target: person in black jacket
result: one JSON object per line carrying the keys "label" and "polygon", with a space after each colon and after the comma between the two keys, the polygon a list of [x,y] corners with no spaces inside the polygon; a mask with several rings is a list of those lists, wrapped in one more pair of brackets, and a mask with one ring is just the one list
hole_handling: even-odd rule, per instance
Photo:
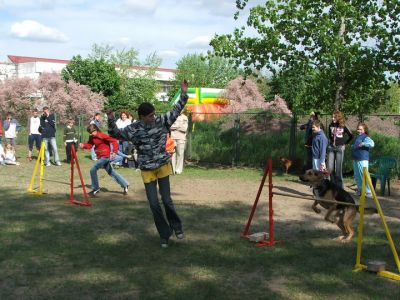
{"label": "person in black jacket", "polygon": [[[328,135],[329,140],[328,153],[328,169],[330,172],[331,181],[343,189],[343,178],[342,169],[345,147],[345,145],[349,144],[353,137],[351,131],[346,127],[345,122],[345,118],[342,112],[336,110],[332,115],[332,121],[329,126]],[[347,138],[344,137],[347,136]]]}
{"label": "person in black jacket", "polygon": [[[307,123],[300,126],[300,130],[305,130],[305,145],[307,153],[306,162],[303,171],[307,170],[312,169],[313,166],[312,161],[312,146],[313,134],[312,127],[315,120],[318,120],[319,112],[317,112],[311,111],[309,119]],[[323,127],[321,123],[321,127],[323,130]]]}
{"label": "person in black jacket", "polygon": [[51,166],[50,162],[49,145],[50,143],[54,156],[54,163],[58,166],[62,166],[60,161],[55,137],[56,129],[54,114],[51,114],[49,109],[46,105],[43,109],[43,113],[40,119],[40,131],[42,136],[42,140],[45,144],[45,155],[44,164],[47,166]]}

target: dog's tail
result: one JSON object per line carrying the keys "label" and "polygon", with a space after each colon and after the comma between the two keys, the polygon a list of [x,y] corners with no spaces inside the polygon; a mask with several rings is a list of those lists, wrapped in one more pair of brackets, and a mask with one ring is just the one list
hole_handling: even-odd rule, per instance
{"label": "dog's tail", "polygon": [[[365,207],[364,213],[367,215],[377,214],[378,212],[376,208],[370,207]],[[359,207],[359,205],[355,206],[357,207],[357,212],[359,212],[360,205]]]}

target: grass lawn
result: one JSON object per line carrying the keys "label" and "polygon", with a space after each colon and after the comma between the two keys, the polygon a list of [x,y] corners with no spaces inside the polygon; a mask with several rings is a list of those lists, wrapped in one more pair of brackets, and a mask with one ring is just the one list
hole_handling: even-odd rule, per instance
{"label": "grass lawn", "polygon": [[[355,261],[356,243],[341,244],[328,237],[338,231],[333,228],[326,230],[315,225],[323,218],[309,211],[301,212],[293,222],[277,216],[277,238],[285,236],[283,244],[261,249],[239,238],[256,194],[262,171],[249,169],[217,169],[187,168],[182,176],[171,177],[173,195],[178,212],[183,220],[187,237],[183,242],[172,239],[169,249],[161,249],[139,173],[131,169],[117,169],[131,183],[130,194],[123,197],[121,188],[107,176],[104,171],[99,171],[99,179],[104,190],[94,199],[91,208],[63,204],[69,197],[69,166],[52,166],[45,169],[44,191],[48,193],[39,197],[26,192],[34,165],[25,161],[26,154],[22,146],[18,150],[21,166],[0,166],[0,299],[262,299],[400,299],[400,282],[384,279],[368,272],[356,273],[352,271]],[[377,226],[367,229],[374,234],[365,238],[363,255],[381,258],[393,266],[393,258],[381,228]],[[252,198],[245,201],[227,193],[235,183],[247,185]],[[79,151],[79,157],[86,184],[90,184],[89,169],[92,163],[88,158],[90,152]],[[213,184],[226,189],[228,200],[212,198]],[[400,250],[399,235],[400,227],[399,218],[393,216],[394,227],[397,249]],[[198,196],[196,188],[201,183],[209,198]],[[180,193],[182,186],[193,194],[193,198]],[[283,177],[276,177],[274,184],[286,185]],[[263,221],[258,219],[254,226],[263,226]]]}

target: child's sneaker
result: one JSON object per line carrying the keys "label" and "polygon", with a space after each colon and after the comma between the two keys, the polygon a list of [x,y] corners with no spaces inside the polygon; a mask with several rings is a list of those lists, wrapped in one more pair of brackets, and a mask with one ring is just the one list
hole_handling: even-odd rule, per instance
{"label": "child's sneaker", "polygon": [[123,193],[125,195],[129,194],[128,193],[128,187],[130,186],[126,186],[125,188],[124,186]]}
{"label": "child's sneaker", "polygon": [[168,239],[162,239],[160,240],[161,244],[160,243],[161,247],[162,248],[168,248]]}
{"label": "child's sneaker", "polygon": [[184,231],[179,231],[175,232],[175,234],[177,238],[177,239],[181,240],[185,238],[185,236],[183,232]]}
{"label": "child's sneaker", "polygon": [[100,189],[95,189],[97,190],[93,190],[88,193],[88,195],[95,197],[97,193],[98,194],[100,191]]}

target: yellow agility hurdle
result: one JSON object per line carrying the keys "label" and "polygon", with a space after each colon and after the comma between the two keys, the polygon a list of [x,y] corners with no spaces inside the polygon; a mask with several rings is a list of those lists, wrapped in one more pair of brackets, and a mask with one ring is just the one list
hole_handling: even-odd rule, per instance
{"label": "yellow agility hurdle", "polygon": [[[363,170],[363,175],[362,188],[360,200],[360,219],[358,227],[357,249],[356,262],[354,271],[369,270],[367,265],[361,264],[362,241],[363,237],[364,216],[366,193],[366,184],[368,183],[370,187],[372,187],[372,182],[369,174],[365,166]],[[382,221],[383,225],[386,235],[388,241],[399,273],[394,273],[389,271],[383,270],[378,270],[376,275],[398,281],[400,281],[400,261],[392,238],[388,227],[381,207],[376,195],[375,190],[371,188],[371,192],[379,214]]]}
{"label": "yellow agility hurdle", "polygon": [[[28,189],[26,190],[30,193],[32,193],[38,195],[42,195],[43,193],[43,185],[44,167],[44,163],[45,143],[43,142],[42,141],[39,153],[33,172]],[[39,185],[38,189],[34,189],[33,187],[35,180],[37,172],[40,167],[39,176]]]}

